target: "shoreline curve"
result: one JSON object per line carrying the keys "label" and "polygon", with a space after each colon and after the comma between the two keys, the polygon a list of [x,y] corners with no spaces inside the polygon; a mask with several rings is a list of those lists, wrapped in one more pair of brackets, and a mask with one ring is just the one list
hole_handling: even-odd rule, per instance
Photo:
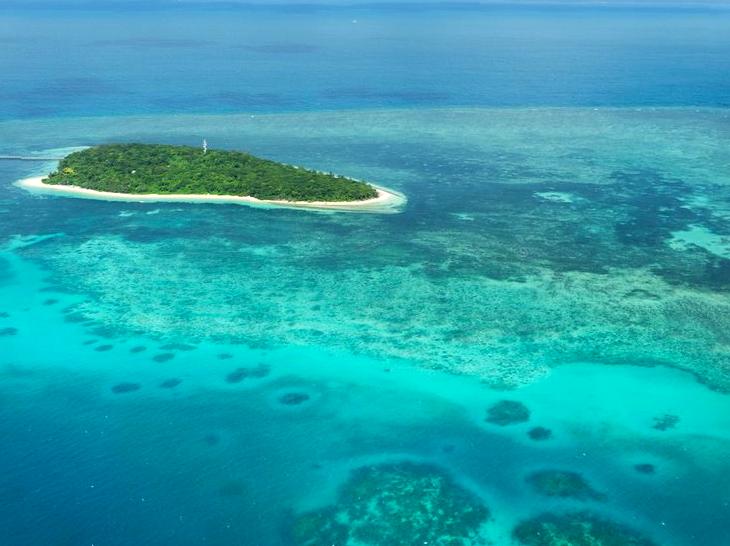
{"label": "shoreline curve", "polygon": [[315,211],[329,211],[392,214],[401,212],[408,199],[403,193],[370,184],[376,189],[378,196],[367,200],[338,202],[310,201],[263,200],[248,196],[201,194],[128,194],[93,190],[76,186],[47,184],[43,182],[46,176],[35,176],[16,181],[15,185],[35,194],[119,202],[154,203],[190,203],[235,204],[263,208],[280,208],[301,209]]}

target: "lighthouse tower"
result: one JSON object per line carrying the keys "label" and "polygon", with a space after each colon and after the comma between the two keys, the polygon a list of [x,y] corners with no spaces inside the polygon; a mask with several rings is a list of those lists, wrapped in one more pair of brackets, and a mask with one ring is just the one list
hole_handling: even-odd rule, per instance
{"label": "lighthouse tower", "polygon": [[204,154],[207,153],[208,146],[207,144],[207,140],[205,139],[203,139],[203,143],[202,145]]}

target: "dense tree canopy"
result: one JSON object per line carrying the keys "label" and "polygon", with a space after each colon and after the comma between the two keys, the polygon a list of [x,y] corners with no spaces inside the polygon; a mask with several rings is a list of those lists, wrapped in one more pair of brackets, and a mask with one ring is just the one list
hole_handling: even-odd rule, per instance
{"label": "dense tree canopy", "polygon": [[58,169],[44,181],[49,184],[72,185],[100,191],[139,194],[204,194],[249,196],[266,200],[317,201],[354,201],[377,197],[376,189],[366,183],[347,178],[292,166],[256,157],[244,152],[209,150],[205,154],[201,148],[153,144],[112,144],[94,147],[70,154],[60,162]]}

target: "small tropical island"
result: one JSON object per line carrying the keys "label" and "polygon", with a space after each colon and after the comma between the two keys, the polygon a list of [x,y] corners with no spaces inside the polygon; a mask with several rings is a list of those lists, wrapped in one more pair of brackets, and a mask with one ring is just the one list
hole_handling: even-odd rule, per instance
{"label": "small tropical island", "polygon": [[366,212],[396,212],[405,201],[405,197],[393,191],[351,178],[298,167],[260,158],[244,152],[217,150],[176,145],[131,143],[99,145],[74,152],[62,159],[57,169],[46,177],[36,177],[21,181],[20,185],[28,189],[68,196],[127,201],[177,201],[235,203]]}

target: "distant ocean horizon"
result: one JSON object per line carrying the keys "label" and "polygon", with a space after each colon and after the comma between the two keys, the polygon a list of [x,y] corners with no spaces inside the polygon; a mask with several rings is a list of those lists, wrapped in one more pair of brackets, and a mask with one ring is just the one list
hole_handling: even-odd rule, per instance
{"label": "distant ocean horizon", "polygon": [[64,116],[164,113],[287,112],[390,107],[494,106],[729,106],[730,77],[730,13],[679,8],[636,10],[579,5],[560,9],[536,6],[327,6],[178,6],[155,10],[122,7],[107,10],[15,9],[2,11],[0,64],[3,68],[3,87],[0,91],[0,119]]}

